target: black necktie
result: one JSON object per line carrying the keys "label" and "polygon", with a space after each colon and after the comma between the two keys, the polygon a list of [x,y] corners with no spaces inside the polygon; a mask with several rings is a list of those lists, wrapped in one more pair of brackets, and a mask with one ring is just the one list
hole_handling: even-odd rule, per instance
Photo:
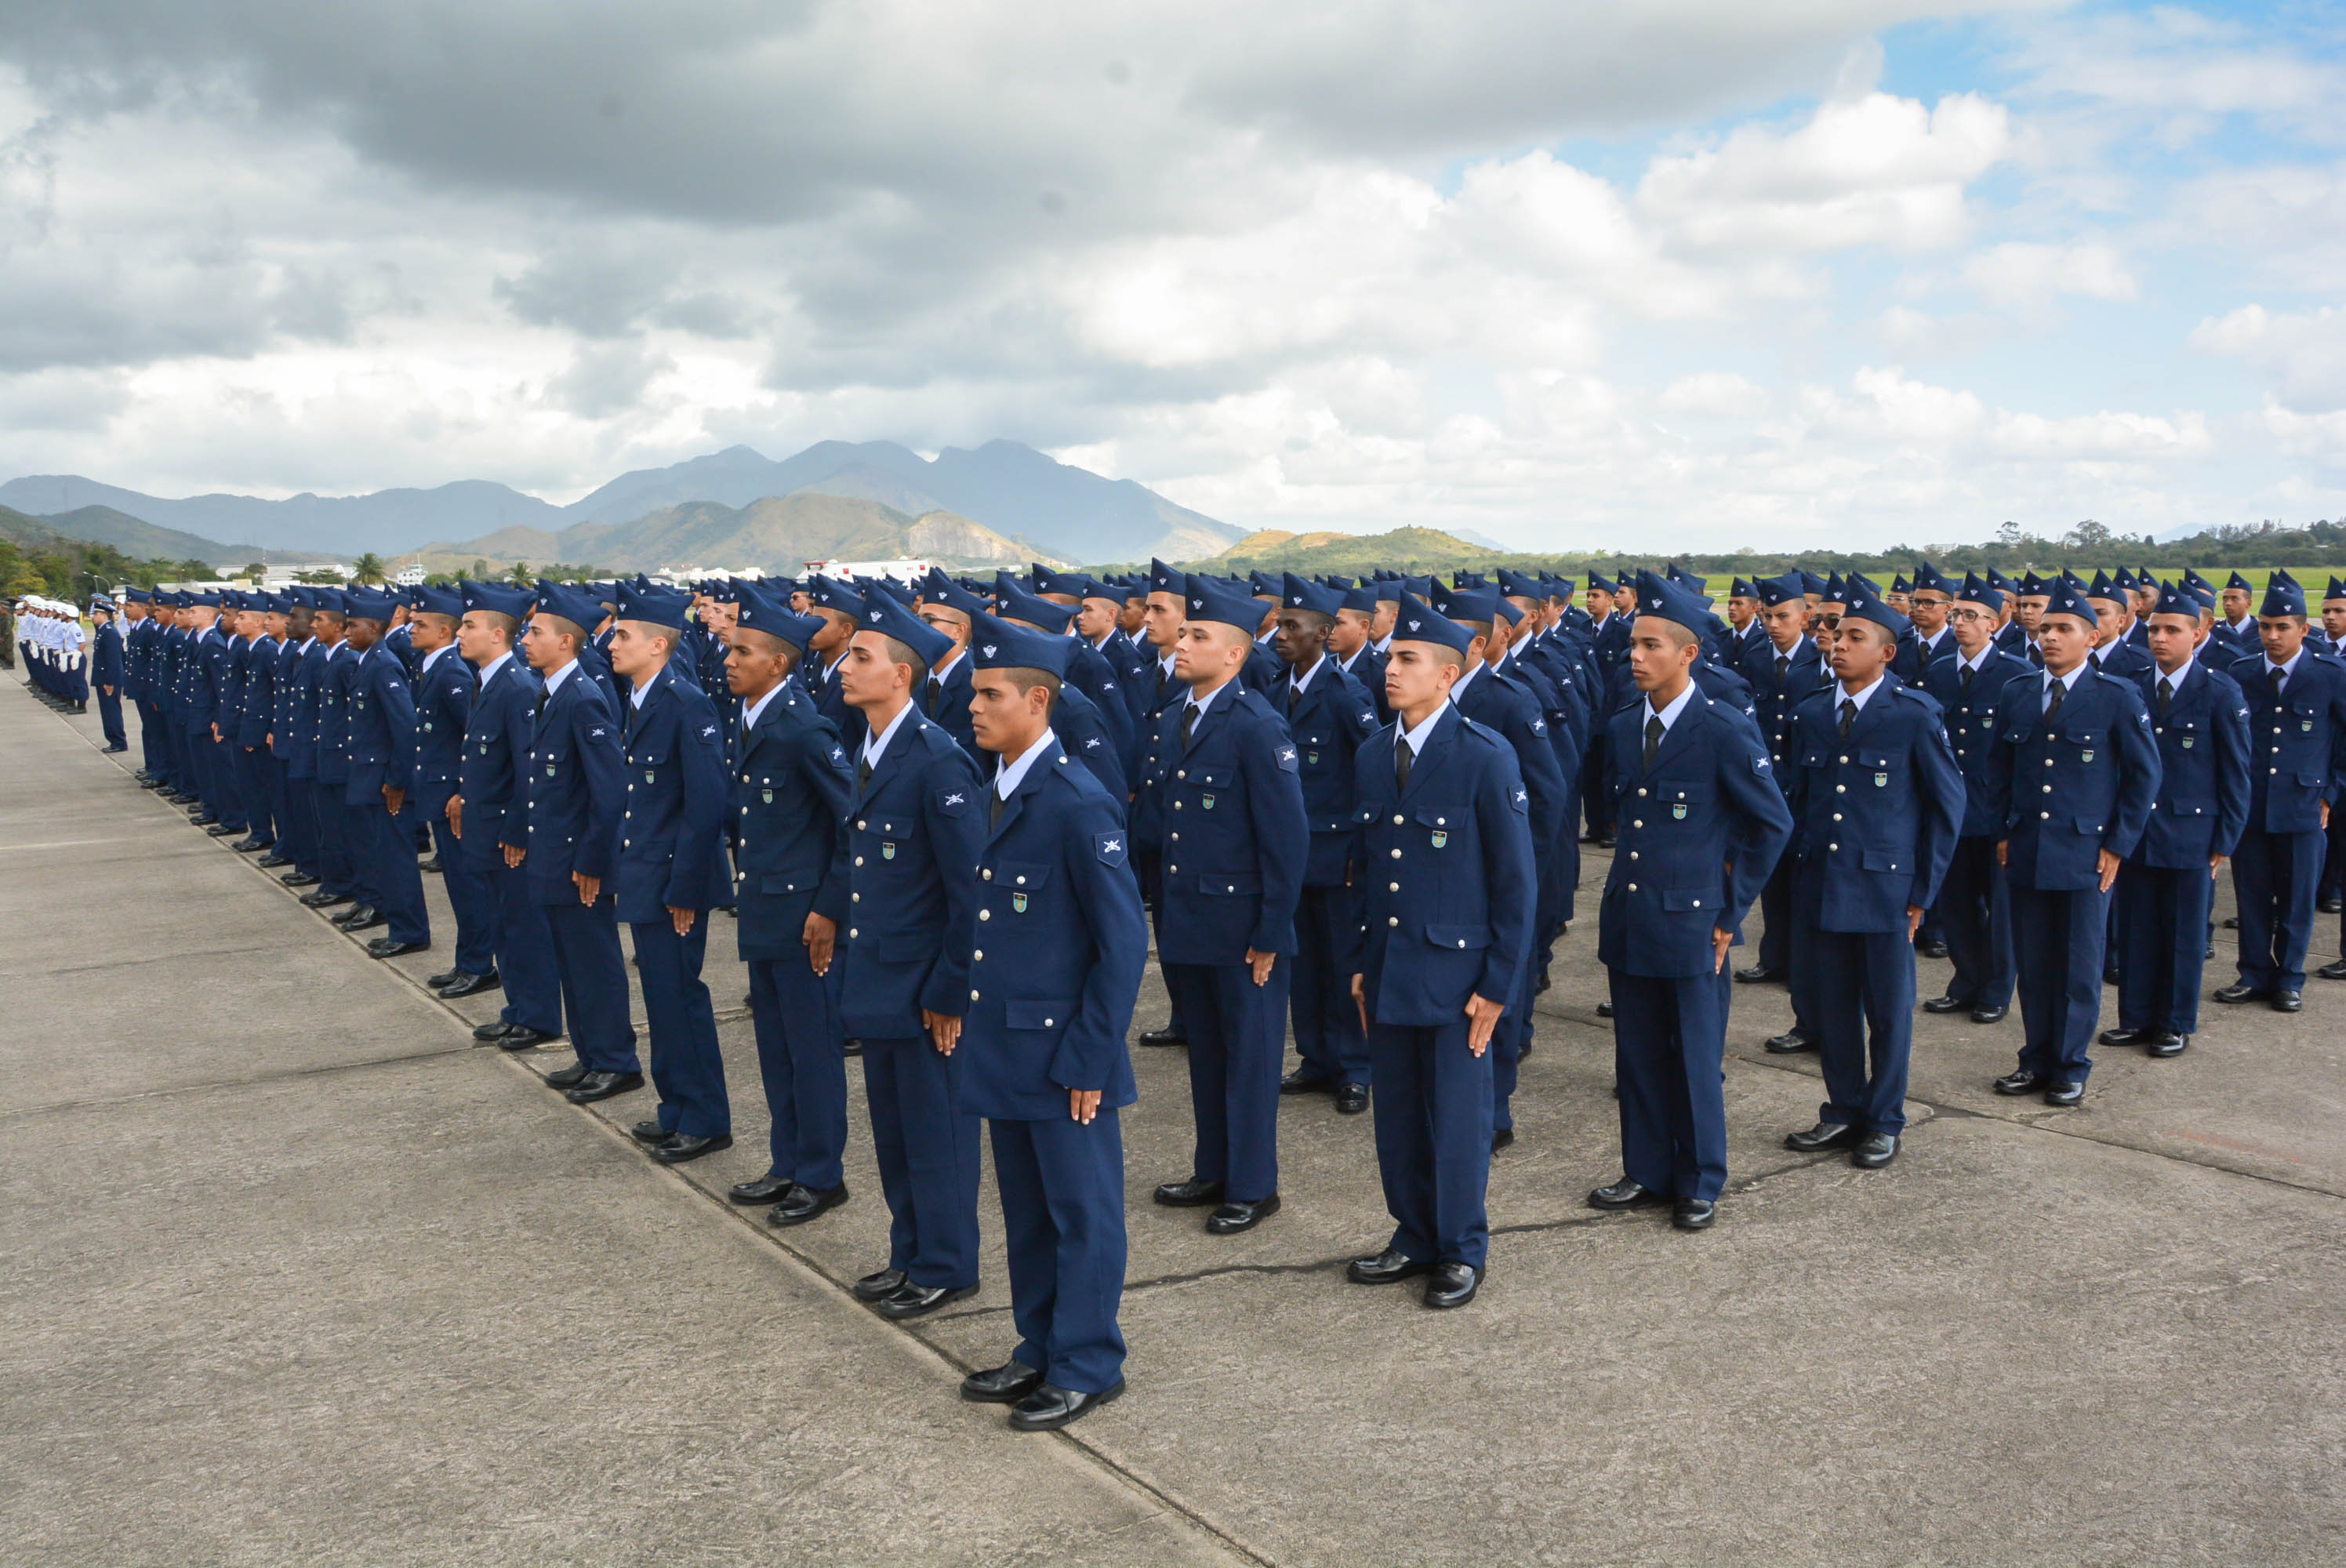
{"label": "black necktie", "polygon": [[1666,732],[1665,727],[1658,715],[1650,715],[1644,734],[1643,766],[1648,771],[1652,767],[1658,748]]}
{"label": "black necktie", "polygon": [[1303,688],[1299,685],[1290,682],[1287,703],[1287,709],[1291,714],[1299,702]]}
{"label": "black necktie", "polygon": [[2157,705],[2157,712],[2162,718],[2166,716],[2173,697],[2173,686],[2171,678],[2164,677],[2158,682]]}
{"label": "black necktie", "polygon": [[2284,671],[2279,667],[2273,666],[2269,663],[2267,668],[2268,681],[2273,697],[2277,704],[2281,696],[2284,683]]}
{"label": "black necktie", "polygon": [[541,719],[548,699],[549,693],[546,689],[542,687],[535,706],[534,714],[534,719]]}
{"label": "black necktie", "polygon": [[942,682],[936,676],[931,675],[926,683],[923,713],[929,717],[935,717],[941,702]]}
{"label": "black necktie", "polygon": [[1413,751],[1405,738],[1397,740],[1395,766],[1397,788],[1405,789],[1413,763]]}
{"label": "black necktie", "polygon": [[1777,688],[1780,691],[1787,683],[1790,659],[1788,654],[1779,651],[1775,660],[1775,677]]}
{"label": "black necktie", "polygon": [[1857,716],[1858,708],[1853,699],[1845,697],[1840,708],[1839,737],[1845,741]]}
{"label": "black necktie", "polygon": [[1976,670],[1971,666],[1965,664],[1959,672],[1959,692],[1967,694]]}
{"label": "black necktie", "polygon": [[858,771],[858,779],[859,790],[867,786],[872,776],[872,767],[868,751],[859,756]]}
{"label": "black necktie", "polygon": [[1179,742],[1185,751],[1189,746],[1197,720],[1198,708],[1195,701],[1185,705],[1179,726]]}
{"label": "black necktie", "polygon": [[989,789],[989,829],[997,827],[1007,802],[997,786]]}
{"label": "black necktie", "polygon": [[2043,717],[2048,725],[2057,715],[2065,699],[2066,688],[2066,683],[2055,677],[2053,682]]}

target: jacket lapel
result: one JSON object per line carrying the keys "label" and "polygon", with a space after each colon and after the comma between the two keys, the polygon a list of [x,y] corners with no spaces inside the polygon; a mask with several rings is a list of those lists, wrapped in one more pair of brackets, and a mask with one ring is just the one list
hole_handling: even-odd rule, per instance
{"label": "jacket lapel", "polygon": [[[909,735],[920,721],[917,713],[908,711],[873,768],[870,779],[859,788],[855,802],[859,809],[883,789],[910,748]],[[860,772],[862,754],[860,747],[852,759]]]}
{"label": "jacket lapel", "polygon": [[[1660,771],[1676,754],[1691,744],[1694,732],[1702,727],[1702,718],[1707,700],[1705,694],[1697,686],[1677,720],[1669,725],[1657,748],[1652,765],[1643,770],[1647,777]],[[1641,756],[1647,703],[1641,696],[1638,705],[1632,711],[1638,716],[1636,727]]]}
{"label": "jacket lapel", "polygon": [[[1426,779],[1447,755],[1454,742],[1455,732],[1464,718],[1454,704],[1446,707],[1428,736],[1422,753],[1414,758],[1407,785],[1401,791],[1401,799],[1404,804],[1413,798]],[[1397,738],[1396,746],[1402,744]]]}

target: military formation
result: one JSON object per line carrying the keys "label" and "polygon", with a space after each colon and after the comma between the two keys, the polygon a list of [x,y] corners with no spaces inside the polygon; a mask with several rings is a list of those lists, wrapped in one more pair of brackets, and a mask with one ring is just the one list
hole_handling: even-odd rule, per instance
{"label": "military formation", "polygon": [[[1767,1049],[1819,1054],[1826,1100],[1785,1143],[1880,1169],[1900,1156],[1919,952],[1952,960],[1951,984],[1919,1007],[1996,1026],[2019,1006],[2017,1061],[1994,1091],[2079,1105],[2096,1045],[2176,1056],[2197,1032],[2215,884],[2229,866],[2239,911],[2239,972],[2212,1000],[2300,1011],[2322,911],[2337,911],[2346,737],[2346,585],[2332,578],[2315,620],[2296,581],[2062,574],[1736,578],[1723,608],[1688,574],[1224,578],[1153,563],[1147,573],[770,581],[143,592],[100,602],[88,650],[70,606],[19,606],[28,685],[57,706],[137,708],[145,785],[266,868],[379,959],[444,947],[440,996],[502,995],[479,1040],[516,1052],[567,1039],[576,1058],[544,1080],[577,1105],[652,1089],[633,1135],[651,1161],[677,1166],[732,1145],[731,1109],[704,957],[713,921],[734,925],[769,1119],[768,1168],[729,1197],[798,1227],[846,1202],[847,1057],[857,1055],[890,1228],[888,1257],[852,1288],[882,1317],[911,1320],[978,1291],[980,1135],[996,1173],[1017,1343],[960,1389],[1025,1431],[1058,1428],[1122,1393],[1127,1203],[1119,1114],[1137,1097],[1127,1039],[1151,947],[1171,1007],[1138,1043],[1186,1052],[1194,1144],[1150,1196],[1235,1236],[1280,1212],[1281,1102],[1324,1095],[1339,1115],[1369,1114],[1392,1237],[1346,1271],[1361,1286],[1418,1279],[1426,1308],[1465,1307],[1487,1277],[1491,1161],[1515,1140],[1513,1101],[1558,940],[1582,914],[1582,845],[1608,850],[1595,944],[1616,1039],[1619,1169],[1586,1200],[1603,1211],[1660,1206],[1683,1231],[1713,1226],[1728,1175],[1722,1055],[1737,985],[1788,986],[1795,1023]],[[442,877],[455,930],[433,932],[424,874]],[[631,1023],[630,964],[645,999],[646,1040]]]}

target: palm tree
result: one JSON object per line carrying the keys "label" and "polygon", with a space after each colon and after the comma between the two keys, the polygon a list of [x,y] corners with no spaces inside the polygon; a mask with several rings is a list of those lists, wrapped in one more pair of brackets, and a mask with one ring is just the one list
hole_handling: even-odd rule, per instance
{"label": "palm tree", "polygon": [[533,585],[534,579],[526,561],[516,561],[513,565],[508,575],[511,581],[518,586],[529,586]]}
{"label": "palm tree", "polygon": [[385,581],[383,563],[377,554],[368,552],[359,556],[353,567],[353,578],[362,585],[378,585]]}

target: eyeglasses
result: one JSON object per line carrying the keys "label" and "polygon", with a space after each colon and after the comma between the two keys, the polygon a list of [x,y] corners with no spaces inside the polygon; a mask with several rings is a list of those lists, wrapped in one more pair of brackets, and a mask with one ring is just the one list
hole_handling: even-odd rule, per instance
{"label": "eyeglasses", "polygon": [[1838,629],[1842,616],[1837,614],[1826,614],[1817,617],[1817,625],[1826,629]]}
{"label": "eyeglasses", "polygon": [[1993,618],[1987,612],[1974,609],[1958,608],[1950,611],[1949,617],[1951,621],[1964,623],[1984,621]]}

